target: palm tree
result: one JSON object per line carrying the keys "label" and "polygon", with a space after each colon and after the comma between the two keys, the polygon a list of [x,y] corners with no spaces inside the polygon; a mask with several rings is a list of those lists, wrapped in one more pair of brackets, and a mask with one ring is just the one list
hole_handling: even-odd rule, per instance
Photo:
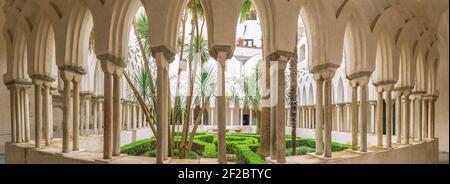
{"label": "palm tree", "polygon": [[186,148],[187,137],[188,135],[190,115],[192,103],[193,90],[195,78],[197,71],[197,62],[195,56],[199,54],[201,44],[196,43],[201,43],[200,38],[201,40],[201,35],[199,27],[199,17],[203,17],[203,8],[201,4],[200,0],[190,0],[187,5],[187,8],[193,17],[192,22],[191,36],[190,45],[189,43],[191,49],[194,45],[194,37],[195,39],[195,50],[193,55],[189,57],[189,70],[190,76],[187,100],[186,105],[186,110],[184,118],[181,142],[181,146]]}
{"label": "palm tree", "polygon": [[294,155],[296,155],[296,132],[297,122],[296,118],[297,112],[297,74],[298,68],[297,70],[298,62],[298,52],[297,48],[298,42],[298,35],[297,33],[296,39],[296,43],[294,51],[294,57],[291,59],[289,67],[290,75],[290,89],[289,93],[290,105],[291,128],[291,133],[292,139],[291,143],[292,153]]}

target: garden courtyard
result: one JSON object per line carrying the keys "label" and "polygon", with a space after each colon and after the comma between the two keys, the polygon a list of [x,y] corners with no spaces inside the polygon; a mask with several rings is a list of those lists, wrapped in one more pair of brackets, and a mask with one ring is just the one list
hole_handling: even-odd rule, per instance
{"label": "garden courtyard", "polygon": [[161,0],[45,0],[0,0],[0,29],[4,34],[0,35],[0,80],[5,84],[0,86],[0,156],[4,155],[6,163],[132,163],[252,164],[405,163],[438,163],[439,153],[448,153],[449,138],[448,125],[448,0],[413,1],[409,0]]}

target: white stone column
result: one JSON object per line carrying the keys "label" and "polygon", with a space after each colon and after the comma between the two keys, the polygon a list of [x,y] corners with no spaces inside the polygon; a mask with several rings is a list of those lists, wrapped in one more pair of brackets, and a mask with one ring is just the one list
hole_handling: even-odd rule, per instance
{"label": "white stone column", "polygon": [[72,117],[71,119],[72,112],[72,108],[71,87],[71,82],[73,79],[73,75],[71,72],[67,71],[60,71],[61,79],[62,77],[64,87],[63,90],[63,112],[62,139],[63,137],[62,152],[66,153],[70,152],[70,143],[71,135]]}
{"label": "white stone column", "polygon": [[386,95],[386,147],[391,148],[392,146],[392,116],[393,112],[392,97],[392,91],[393,85],[386,88],[385,87]]}
{"label": "white stone column", "polygon": [[[28,85],[25,89],[24,93],[25,93],[24,97],[25,103],[25,113],[24,111],[25,117],[25,140],[26,142],[30,142],[31,138],[30,122],[30,118],[29,114],[30,112],[29,92],[29,87]],[[51,119],[52,121],[52,116]],[[50,99],[51,101],[51,98]],[[50,107],[51,109],[51,106]]]}
{"label": "white stone column", "polygon": [[81,80],[81,76],[79,75],[74,75],[72,82],[73,84],[73,151],[79,151],[79,139],[80,121],[80,87],[79,85]]}
{"label": "white stone column", "polygon": [[278,65],[277,72],[277,84],[279,85],[276,85],[277,89],[276,114],[276,139],[277,147],[276,145],[277,158],[277,162],[280,163],[284,163],[286,162],[285,155],[286,150],[285,149],[286,145],[285,144],[285,109],[286,105],[285,104],[285,70],[288,62],[288,58],[284,56],[280,56],[278,59],[277,64]]}
{"label": "white stone column", "polygon": [[395,112],[396,116],[395,123],[396,131],[397,143],[401,143],[402,137],[402,98],[401,100],[402,95],[401,91],[396,91],[396,97],[395,95],[396,100],[395,105]]}
{"label": "white stone column", "polygon": [[403,92],[404,103],[403,106],[403,114],[402,118],[403,122],[404,142],[405,144],[409,144],[410,134],[410,97],[410,92],[409,90]]}
{"label": "white stone column", "polygon": [[113,75],[113,84],[114,82],[113,91],[113,142],[113,156],[120,156],[121,128],[122,119],[121,102],[121,87],[122,87],[121,83],[122,71],[123,73],[122,68],[117,67],[114,74]]}
{"label": "white stone column", "polygon": [[369,77],[363,77],[359,79],[359,83],[360,87],[359,86],[360,92],[360,104],[359,109],[360,115],[359,119],[360,139],[360,151],[363,152],[367,152],[367,122],[368,118],[367,113],[368,104],[367,91],[367,86],[369,81]]}
{"label": "white stone column", "polygon": [[93,114],[92,120],[93,118],[93,134],[96,134],[94,135],[98,134],[97,126],[98,124],[98,101],[95,97],[93,100],[93,112],[92,116]]}
{"label": "white stone column", "polygon": [[427,122],[428,118],[428,100],[430,100],[426,97],[424,97],[422,101],[422,130],[423,138],[428,138],[428,120]]}
{"label": "white stone column", "polygon": [[11,142],[13,143],[17,143],[16,134],[17,124],[17,120],[16,116],[17,114],[17,110],[16,108],[18,103],[16,99],[17,93],[17,88],[14,86],[16,85],[9,85],[8,88],[10,91],[10,101],[11,115],[10,113],[11,119]]}
{"label": "white stone column", "polygon": [[332,78],[334,77],[335,73],[335,68],[330,68],[321,72],[322,77],[324,80],[324,92],[323,96],[324,102],[324,142],[324,157],[329,158],[332,156],[332,124],[333,120],[332,113],[332,102],[331,98],[332,94]]}
{"label": "white stone column", "polygon": [[157,127],[157,142],[156,146],[157,150],[157,154],[156,163],[162,164],[165,158],[166,153],[165,150],[164,145],[166,138],[166,130],[168,127],[168,118],[169,114],[168,110],[169,106],[167,96],[169,94],[167,86],[169,65],[169,62],[162,52],[152,53],[156,61],[157,67],[157,110],[156,108],[157,114],[157,118],[158,122]]}
{"label": "white stone column", "polygon": [[85,105],[84,103],[85,110],[84,108],[85,112],[84,111],[85,115],[84,118],[85,124],[85,134],[88,135],[90,134],[90,127],[91,105],[91,94],[86,94]]}
{"label": "white stone column", "polygon": [[434,139],[435,139],[435,101],[437,100],[437,96],[435,96],[431,95],[431,99],[428,102],[428,123],[429,127],[428,128],[429,133],[429,138]]}
{"label": "white stone column", "polygon": [[[35,88],[35,147],[37,148],[41,147],[42,131],[42,89],[43,81],[33,79],[33,83]],[[20,132],[19,137],[21,134]]]}
{"label": "white stone column", "polygon": [[358,97],[358,92],[357,94],[358,86],[359,86],[358,81],[354,80],[351,80],[350,82],[352,89],[352,93],[351,112],[351,122],[352,142],[352,150],[357,150],[358,146],[358,101],[357,103]]}
{"label": "white stone column", "polygon": [[20,100],[20,109],[21,115],[20,124],[21,122],[20,127],[21,127],[20,134],[21,139],[19,140],[22,142],[26,142],[25,139],[25,127],[26,129],[25,122],[25,117],[26,119],[25,111],[25,107],[29,104],[25,104],[25,87],[22,87],[19,92]]}
{"label": "white stone column", "polygon": [[422,141],[422,95],[419,95],[417,98],[416,106],[417,110],[416,115],[417,113],[416,126],[417,127],[416,130],[417,140],[420,141]]}
{"label": "white stone column", "polygon": [[16,130],[15,128],[16,141],[14,142],[19,143],[23,142],[22,141],[21,135],[21,119],[22,115],[21,108],[22,102],[21,104],[20,89],[21,91],[20,87],[17,87],[16,90],[15,100],[16,102]]}
{"label": "white stone column", "polygon": [[102,69],[104,73],[104,93],[103,116],[103,159],[112,159],[113,153],[113,112],[113,75],[115,72],[115,66],[107,60],[102,61]]}
{"label": "white stone column", "polygon": [[43,87],[43,109],[44,121],[43,119],[44,124],[44,128],[43,132],[46,146],[50,146],[50,140],[51,142],[50,133],[52,130],[51,123],[51,119],[50,117],[52,116],[51,112],[52,104],[50,104],[50,99],[48,98],[51,98],[50,91],[50,83],[46,83]]}
{"label": "white stone column", "polygon": [[324,80],[320,74],[314,74],[314,78],[316,82],[316,109],[316,155],[322,155],[323,153],[324,146],[323,139],[323,128],[324,124],[323,113],[323,84]]}
{"label": "white stone column", "polygon": [[376,117],[376,107],[377,109],[376,103],[378,102],[374,101],[370,101],[368,102],[370,106],[370,107],[369,111],[370,115],[368,122],[368,133],[371,134],[375,134],[376,128],[376,122],[375,124],[376,120],[375,121]]}
{"label": "white stone column", "polygon": [[416,138],[416,125],[417,121],[416,110],[416,96],[415,94],[411,94],[410,96],[411,102],[409,107],[411,112],[410,115],[411,120],[410,123],[410,133],[411,139],[413,142]]}
{"label": "white stone column", "polygon": [[217,67],[218,71],[218,90],[219,88],[217,100],[218,118],[218,162],[221,164],[225,164],[227,163],[226,154],[226,139],[225,135],[226,131],[226,110],[225,106],[226,102],[225,103],[226,98],[225,93],[225,61],[226,63],[228,53],[226,52],[219,52],[218,51],[216,60],[218,63]]}
{"label": "white stone column", "polygon": [[383,107],[383,91],[384,91],[382,87],[377,87],[377,102],[376,119],[376,123],[377,141],[377,146],[383,146]]}

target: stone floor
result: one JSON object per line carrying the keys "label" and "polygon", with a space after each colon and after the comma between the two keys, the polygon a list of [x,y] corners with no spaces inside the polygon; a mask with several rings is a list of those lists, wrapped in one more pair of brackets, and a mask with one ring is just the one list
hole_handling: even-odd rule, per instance
{"label": "stone floor", "polygon": [[449,153],[447,152],[440,152],[439,155],[439,164],[449,164]]}

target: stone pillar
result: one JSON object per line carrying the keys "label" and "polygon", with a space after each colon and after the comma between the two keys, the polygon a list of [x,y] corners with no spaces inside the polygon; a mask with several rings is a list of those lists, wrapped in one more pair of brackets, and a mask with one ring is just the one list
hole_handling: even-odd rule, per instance
{"label": "stone pillar", "polygon": [[120,146],[121,128],[122,116],[121,105],[121,90],[122,84],[121,86],[122,69],[118,67],[117,67],[114,74],[113,75],[113,84],[114,82],[113,89],[113,156],[120,156]]}
{"label": "stone pillar", "polygon": [[352,93],[351,112],[351,123],[352,141],[352,150],[357,150],[358,146],[358,106],[357,102],[358,98],[358,94],[357,92],[359,84],[358,83],[356,80],[351,80],[350,82],[352,89]]}
{"label": "stone pillar", "polygon": [[20,87],[18,88],[16,88],[16,93],[15,98],[16,104],[16,128],[15,132],[16,136],[16,143],[21,143],[22,141],[21,130],[22,132],[22,115],[23,117],[22,108],[23,105],[21,101],[21,97],[20,93],[21,89]]}
{"label": "stone pillar", "polygon": [[156,163],[162,164],[166,157],[167,152],[165,151],[165,147],[164,143],[166,142],[167,138],[168,121],[169,113],[168,111],[169,107],[168,100],[168,96],[169,92],[167,87],[168,83],[168,78],[169,62],[163,52],[154,50],[152,47],[153,55],[154,59],[155,58],[157,66],[157,110],[156,108],[158,122],[157,127],[157,144],[156,142],[157,154]]}
{"label": "stone pillar", "polygon": [[[35,79],[33,79],[33,83],[35,88],[35,147],[38,148],[41,146],[42,132],[42,89],[43,81]],[[21,136],[21,132],[17,135]],[[20,123],[19,125],[19,129],[21,127]]]}
{"label": "stone pillar", "polygon": [[335,69],[333,68],[334,69],[329,69],[322,72],[321,73],[322,76],[324,80],[324,92],[323,96],[324,100],[324,157],[330,158],[332,155],[332,120],[332,107],[331,103],[332,89],[332,77],[333,79],[335,73]]}
{"label": "stone pillar", "polygon": [[377,87],[377,102],[376,119],[376,123],[377,141],[377,146],[383,146],[383,107],[383,93],[384,89],[381,87]]}
{"label": "stone pillar", "polygon": [[16,119],[17,112],[16,108],[18,103],[16,99],[17,93],[17,88],[13,85],[9,85],[8,88],[10,91],[10,101],[11,115],[10,113],[11,119],[11,142],[13,143],[17,143],[16,135],[17,123],[17,117]]}
{"label": "stone pillar", "polygon": [[403,122],[404,142],[405,144],[409,144],[410,134],[410,97],[410,91],[408,90],[403,92],[404,103],[403,106],[403,114],[402,118]]}
{"label": "stone pillar", "polygon": [[74,77],[72,81],[73,83],[73,151],[78,151],[79,149],[79,142],[80,114],[80,88],[79,84],[81,80],[81,76],[79,75],[74,75]]}
{"label": "stone pillar", "polygon": [[386,88],[385,87],[386,95],[386,147],[391,148],[392,146],[392,116],[393,112],[392,101],[392,89],[393,85]]}
{"label": "stone pillar", "polygon": [[[31,136],[30,123],[30,119],[29,115],[30,109],[29,110],[30,105],[29,100],[29,87],[25,87],[24,93],[24,97],[25,103],[24,101],[25,107],[24,111],[25,121],[25,142],[30,142]],[[51,109],[51,104],[50,106],[50,111]],[[49,119],[52,120],[52,117]],[[51,102],[51,97],[50,100]],[[51,112],[50,114],[52,114]]]}
{"label": "stone pillar", "polygon": [[360,139],[360,151],[363,152],[367,152],[367,122],[368,118],[367,113],[368,100],[367,95],[367,86],[369,81],[369,77],[363,77],[359,79],[359,83],[360,87],[359,86],[360,92],[360,104],[359,109],[360,115],[359,119]]}
{"label": "stone pillar", "polygon": [[402,107],[402,98],[401,100],[402,95],[401,91],[397,91],[396,94],[395,99],[396,97],[395,108],[396,115],[395,118],[396,118],[395,123],[396,131],[397,143],[401,143],[402,137]]}
{"label": "stone pillar", "polygon": [[277,98],[276,105],[276,140],[277,148],[276,146],[277,158],[277,162],[280,163],[284,163],[286,162],[285,155],[285,146],[286,148],[285,141],[285,115],[286,106],[285,103],[285,70],[288,62],[288,58],[283,56],[280,56],[277,62],[278,66],[277,71],[277,84],[279,85],[273,86],[277,88],[276,100]]}
{"label": "stone pillar", "polygon": [[376,117],[376,110],[377,106],[376,103],[378,102],[374,101],[369,101],[370,105],[370,110],[369,108],[370,114],[370,119],[368,121],[368,133],[373,134],[375,134],[376,129],[376,125],[375,121]]}
{"label": "stone pillar", "polygon": [[113,112],[113,75],[115,72],[115,66],[107,60],[102,60],[102,69],[104,73],[104,93],[103,116],[103,159],[112,159],[113,153]]}
{"label": "stone pillar", "polygon": [[428,134],[428,108],[427,104],[429,100],[427,97],[424,97],[422,101],[422,130],[423,138],[427,138],[429,137]]}
{"label": "stone pillar", "polygon": [[98,103],[96,98],[94,98],[93,101],[93,112],[92,116],[93,114],[92,120],[93,118],[93,134],[95,134],[95,136],[98,132],[97,128],[98,120]]}
{"label": "stone pillar", "polygon": [[437,96],[430,95],[430,100],[428,100],[428,124],[429,138],[434,139],[435,139],[435,102],[437,98]]}
{"label": "stone pillar", "polygon": [[25,87],[24,87],[20,89],[20,94],[19,92],[20,98],[20,102],[21,111],[20,109],[21,115],[21,129],[20,133],[21,137],[21,142],[26,142],[25,133],[26,125],[25,120],[27,116],[25,112],[25,108],[29,105],[25,103]]}
{"label": "stone pillar", "polygon": [[322,155],[323,153],[324,146],[323,139],[323,128],[324,124],[323,113],[323,84],[324,80],[320,74],[316,74],[315,73],[314,78],[316,82],[316,109],[316,155]]}
{"label": "stone pillar", "polygon": [[70,152],[70,143],[71,135],[72,117],[71,119],[72,112],[72,108],[71,87],[71,82],[73,79],[73,75],[72,73],[68,71],[60,70],[60,74],[63,81],[64,88],[63,89],[63,111],[62,136],[63,140],[62,149],[62,153],[66,153]]}
{"label": "stone pillar", "polygon": [[85,94],[84,111],[85,116],[84,117],[84,121],[85,125],[84,126],[85,130],[84,130],[86,135],[89,135],[90,133],[90,127],[91,105],[91,94],[87,93],[89,94]]}
{"label": "stone pillar", "polygon": [[[227,163],[226,154],[226,139],[225,135],[226,127],[226,109],[225,107],[226,103],[225,102],[226,98],[225,93],[225,63],[227,59],[227,52],[219,52],[217,55],[216,61],[218,62],[218,91],[217,103],[218,119],[218,162],[221,164],[225,164]],[[250,119],[250,126],[251,124],[252,123]],[[250,113],[251,115],[251,110]]]}
{"label": "stone pillar", "polygon": [[417,139],[418,141],[422,141],[422,95],[419,95],[417,99],[416,106],[417,110],[416,115],[417,113],[416,124],[416,131]]}
{"label": "stone pillar", "polygon": [[270,92],[270,99],[271,103],[270,112],[270,158],[273,160],[277,159],[277,155],[276,148],[277,147],[276,136],[277,133],[276,130],[276,89],[275,84],[276,86],[275,79],[274,80],[275,76],[276,73],[273,66],[273,68],[271,68],[271,82],[270,87],[271,85]]}
{"label": "stone pillar", "polygon": [[414,94],[410,95],[411,102],[409,107],[411,112],[410,115],[411,120],[410,123],[410,128],[411,140],[413,140],[413,142],[416,138],[416,131],[417,115],[416,108],[417,96],[413,93]]}
{"label": "stone pillar", "polygon": [[351,132],[349,133],[353,132],[351,130],[352,124],[351,120],[352,112],[352,107],[351,103],[346,103],[345,106],[345,120],[344,120],[345,122],[346,132]]}
{"label": "stone pillar", "polygon": [[43,113],[44,117],[43,122],[44,123],[43,126],[44,127],[43,132],[44,137],[46,146],[50,146],[50,131],[52,131],[51,122],[51,118],[50,117],[52,116],[51,112],[52,104],[50,104],[50,99],[48,98],[52,98],[50,94],[50,83],[45,83],[43,87]]}

